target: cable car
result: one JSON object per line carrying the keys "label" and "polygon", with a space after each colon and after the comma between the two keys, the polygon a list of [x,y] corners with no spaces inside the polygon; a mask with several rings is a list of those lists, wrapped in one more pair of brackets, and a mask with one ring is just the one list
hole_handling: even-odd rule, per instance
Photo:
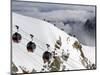
{"label": "cable car", "polygon": [[22,38],[21,34],[20,34],[17,32],[15,32],[12,37],[12,39],[15,43],[19,43],[20,42]]}
{"label": "cable car", "polygon": [[34,49],[36,49],[36,44],[34,42],[30,41],[29,43],[28,41],[27,48],[28,52],[34,52]]}
{"label": "cable car", "polygon": [[34,52],[34,50],[36,49],[36,45],[33,41],[32,43],[33,39],[33,35],[31,33],[30,35],[32,40],[27,43],[27,48],[28,52]]}
{"label": "cable car", "polygon": [[22,37],[20,33],[18,33],[19,26],[16,25],[17,31],[18,32],[15,32],[12,36],[12,38],[13,42],[18,43],[21,41]]}
{"label": "cable car", "polygon": [[43,58],[44,63],[49,62],[50,59],[52,54],[50,52],[46,51],[43,53],[42,59]]}

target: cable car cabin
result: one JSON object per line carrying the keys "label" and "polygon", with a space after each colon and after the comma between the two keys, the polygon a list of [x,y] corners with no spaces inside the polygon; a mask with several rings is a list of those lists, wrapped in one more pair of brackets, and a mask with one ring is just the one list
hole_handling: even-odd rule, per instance
{"label": "cable car cabin", "polygon": [[34,52],[34,51],[36,48],[36,44],[34,42],[30,41],[29,43],[28,41],[27,48],[28,52]]}
{"label": "cable car cabin", "polygon": [[15,43],[19,43],[20,42],[22,38],[21,34],[20,34],[17,32],[15,32],[12,37],[12,39]]}
{"label": "cable car cabin", "polygon": [[50,52],[46,51],[43,53],[42,59],[43,58],[44,63],[49,62],[50,59],[52,54]]}

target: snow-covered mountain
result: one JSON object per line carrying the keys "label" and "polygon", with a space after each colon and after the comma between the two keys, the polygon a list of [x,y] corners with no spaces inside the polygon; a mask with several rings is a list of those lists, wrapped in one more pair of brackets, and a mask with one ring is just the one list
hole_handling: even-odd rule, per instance
{"label": "snow-covered mountain", "polygon": [[[58,55],[61,59],[63,63],[60,67],[61,67],[59,71],[62,71],[62,69],[61,69],[64,64],[65,68],[64,70],[72,70],[87,69],[81,62],[81,54],[80,50],[77,49],[73,47],[73,43],[74,45],[75,41],[77,41],[79,42],[77,38],[74,37],[69,35],[63,31],[54,26],[54,25],[41,20],[25,16],[23,16],[19,14],[17,14],[13,12],[12,15],[12,34],[16,32],[16,28],[15,25],[18,25],[19,27],[19,33],[21,34],[22,38],[21,42],[19,43],[14,43],[12,40],[12,61],[16,66],[18,68],[18,72],[16,73],[23,73],[20,67],[20,66],[24,68],[25,70],[31,72],[34,68],[36,71],[37,72],[41,72],[41,70],[43,67],[44,63],[42,57],[44,52],[48,50],[46,46],[46,44],[48,44],[50,45],[49,52],[55,51],[54,50],[56,41],[60,39],[58,38],[61,37],[61,40],[62,44],[60,48],[56,51]],[[91,61],[88,63],[95,64],[95,47],[93,47],[85,46],[80,43],[82,46],[82,50],[85,56],[88,60],[86,61]],[[34,52],[28,52],[26,46],[29,41],[31,41],[30,34],[32,34],[34,35],[33,42],[35,42],[36,46],[36,50],[35,48]],[[66,55],[67,54],[69,53],[69,57],[67,61],[63,60],[62,57],[62,53],[63,51]]]}

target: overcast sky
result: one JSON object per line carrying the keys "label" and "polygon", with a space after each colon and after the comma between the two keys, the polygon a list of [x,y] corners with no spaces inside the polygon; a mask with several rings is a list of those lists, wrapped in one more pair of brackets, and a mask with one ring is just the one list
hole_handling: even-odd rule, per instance
{"label": "overcast sky", "polygon": [[28,2],[16,1],[12,1],[12,10],[15,12],[17,12],[21,14],[29,16],[38,18],[42,18],[44,17],[48,19],[55,20],[65,20],[67,18],[76,19],[77,16],[77,20],[81,20],[84,21],[86,19],[95,15],[95,7],[93,6],[86,6],[74,5],[60,4],[54,4],[44,3]]}
{"label": "overcast sky", "polygon": [[[90,44],[88,45],[92,44],[90,45],[94,45],[95,41],[95,37],[94,39],[87,35],[89,34],[85,33],[81,25],[85,25],[83,24],[85,23],[87,19],[91,19],[91,18],[95,17],[95,6],[82,5],[78,5],[64,4],[59,4],[55,3],[57,4],[53,3],[52,4],[50,3],[43,3],[31,1],[27,2],[23,1],[13,0],[12,3],[12,11],[23,15],[32,17],[40,19],[44,19],[56,22],[58,26],[59,27],[61,28],[62,27],[62,23],[60,22],[64,22],[69,20],[70,21],[80,22],[84,23],[82,24],[75,23],[74,26],[67,24],[65,28],[64,26],[66,32],[71,32],[77,35],[78,39],[79,39],[84,42],[84,40],[88,40],[85,42]],[[82,36],[83,34],[84,36],[84,37]]]}

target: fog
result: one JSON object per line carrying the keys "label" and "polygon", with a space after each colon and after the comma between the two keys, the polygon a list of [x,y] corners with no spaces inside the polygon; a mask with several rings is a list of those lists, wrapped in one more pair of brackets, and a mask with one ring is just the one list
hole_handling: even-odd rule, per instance
{"label": "fog", "polygon": [[[53,24],[57,24],[55,25],[59,28],[63,28],[66,33],[71,33],[69,34],[75,35],[76,39],[77,37],[78,39],[82,44],[91,46],[95,46],[95,36],[91,34],[94,33],[92,32],[88,32],[86,28],[83,26],[85,26],[84,24],[86,23],[87,19],[91,19],[91,18],[95,17],[95,6],[91,6],[77,5],[57,4],[41,3],[28,2],[14,1],[12,3],[12,11],[23,15],[32,17],[37,18],[42,20],[46,19],[44,20],[48,21]],[[95,30],[94,32],[95,33]]]}

